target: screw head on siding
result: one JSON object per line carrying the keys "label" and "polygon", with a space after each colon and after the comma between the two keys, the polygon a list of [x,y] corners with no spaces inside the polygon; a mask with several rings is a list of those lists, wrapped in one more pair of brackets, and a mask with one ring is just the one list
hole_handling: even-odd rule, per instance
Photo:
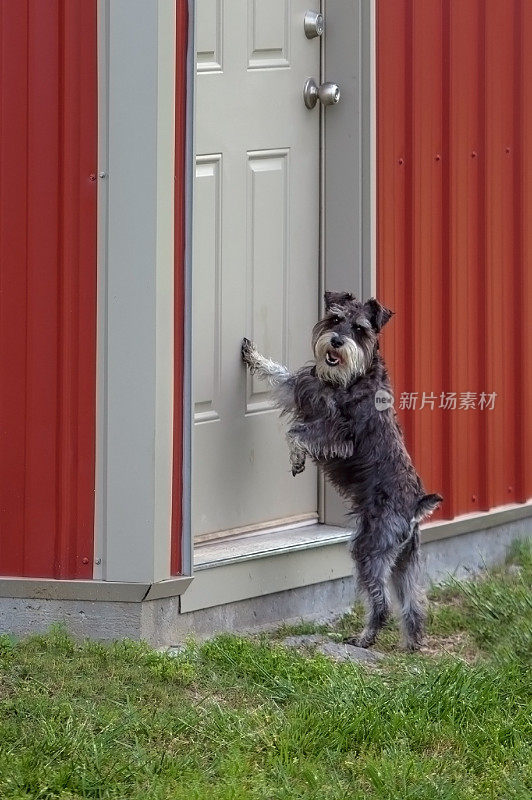
{"label": "screw head on siding", "polygon": [[89,176],[89,180],[93,182],[94,181],[96,181],[96,175],[95,173],[91,173]]}
{"label": "screw head on siding", "polygon": [[438,161],[442,160],[441,159],[441,154],[439,153],[438,152],[435,156],[435,160]]}
{"label": "screw head on siding", "polygon": [[475,158],[477,157],[477,153],[476,151],[472,151],[471,156],[471,158]]}
{"label": "screw head on siding", "polygon": [[82,560],[82,564],[86,565],[87,564],[89,563],[89,559],[87,557],[83,557]]}
{"label": "screw head on siding", "polygon": [[510,154],[511,153],[511,149],[508,145],[505,149],[506,154]]}
{"label": "screw head on siding", "polygon": [[398,164],[402,166],[404,163],[404,157],[403,159],[402,157],[398,159]]}
{"label": "screw head on siding", "polygon": [[472,502],[476,502],[477,500],[477,495],[473,494],[471,498]]}

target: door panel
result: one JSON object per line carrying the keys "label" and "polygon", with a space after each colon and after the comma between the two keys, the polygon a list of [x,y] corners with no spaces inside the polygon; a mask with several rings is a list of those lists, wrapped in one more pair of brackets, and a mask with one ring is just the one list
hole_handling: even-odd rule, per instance
{"label": "door panel", "polygon": [[262,352],[294,369],[311,358],[310,333],[318,312],[318,254],[319,112],[306,110],[301,96],[305,77],[319,77],[319,39],[307,40],[302,22],[309,3],[293,0],[198,0],[197,6],[196,175],[194,221],[193,324],[194,416],[193,524],[196,535],[262,524],[275,520],[316,515],[317,507],[317,477],[313,465],[295,480],[291,475],[284,435],[286,424],[272,406],[266,384],[248,375],[240,359],[240,343],[244,334],[253,338]]}

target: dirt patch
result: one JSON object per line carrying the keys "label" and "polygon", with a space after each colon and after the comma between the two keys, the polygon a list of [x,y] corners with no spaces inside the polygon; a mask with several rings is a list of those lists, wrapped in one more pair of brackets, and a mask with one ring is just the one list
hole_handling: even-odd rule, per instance
{"label": "dirt patch", "polygon": [[438,635],[427,635],[423,646],[420,652],[425,655],[436,657],[446,655],[453,655],[469,663],[476,661],[480,655],[475,647],[469,635],[464,632],[457,632],[446,636]]}

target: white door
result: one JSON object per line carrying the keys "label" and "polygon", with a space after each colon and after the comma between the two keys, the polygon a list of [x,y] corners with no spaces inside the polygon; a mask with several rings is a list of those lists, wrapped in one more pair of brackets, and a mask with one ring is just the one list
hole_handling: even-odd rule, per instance
{"label": "white door", "polygon": [[251,337],[263,353],[294,368],[311,359],[310,332],[318,313],[319,109],[306,110],[301,92],[306,78],[320,76],[320,40],[305,37],[303,22],[310,0],[198,0],[196,7],[197,64],[196,115],[196,168],[194,225],[193,308],[194,435],[193,466],[193,529],[196,536],[311,518],[317,516],[317,474],[311,465],[296,479],[291,475],[284,435],[286,425],[272,405],[265,384],[247,375],[239,354],[242,336]]}

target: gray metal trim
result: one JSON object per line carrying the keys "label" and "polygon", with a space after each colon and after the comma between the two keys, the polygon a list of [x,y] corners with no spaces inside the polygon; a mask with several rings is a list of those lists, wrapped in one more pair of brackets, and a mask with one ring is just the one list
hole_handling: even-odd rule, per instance
{"label": "gray metal trim", "polygon": [[150,585],[143,599],[144,601],[155,600],[182,595],[193,581],[193,576],[179,576],[154,583]]}
{"label": "gray metal trim", "polygon": [[108,151],[109,145],[108,106],[109,22],[109,0],[98,0],[97,9],[97,25],[98,35],[97,48],[98,78],[98,183],[97,214],[97,338],[96,375],[96,430],[94,549],[93,579],[103,579],[103,557],[105,544],[107,471],[107,339],[108,299],[108,278],[107,259],[108,237]]}
{"label": "gray metal trim", "polygon": [[[322,53],[325,66],[322,79],[339,82],[342,95],[339,105],[321,112],[324,119],[324,153],[325,171],[322,196],[323,254],[326,289],[351,290],[364,299],[374,294],[376,282],[375,159],[375,37],[374,0],[350,4],[327,2],[324,9],[325,31]],[[343,524],[345,509],[338,496],[328,485],[320,485],[320,519],[329,524]]]}
{"label": "gray metal trim", "polygon": [[67,580],[35,579],[2,577],[0,581],[0,597],[55,600],[72,600],[98,602],[141,602],[145,600],[152,600],[179,595],[185,591],[192,581],[192,577],[179,577],[162,581],[157,583],[113,582],[94,580]]}
{"label": "gray metal trim", "polygon": [[372,185],[375,146],[374,103],[374,0],[347,4],[329,2],[325,4],[325,33],[322,51],[325,63],[324,80],[338,82],[342,95],[339,104],[325,110],[325,228],[326,288],[351,290],[364,299],[371,294],[374,286],[375,238],[375,211]]}
{"label": "gray metal trim", "polygon": [[363,158],[362,169],[363,207],[368,207],[367,228],[363,243],[362,286],[364,297],[375,296],[377,292],[377,141],[376,118],[376,19],[375,0],[362,4],[362,70],[363,98],[362,103],[363,125],[363,150],[367,155],[367,160]]}
{"label": "gray metal trim", "polygon": [[[97,558],[102,560],[97,574],[113,581],[150,582],[166,579],[170,573],[172,443],[173,423],[173,363],[174,193],[175,5],[173,0],[160,0],[154,5],[138,0],[107,0],[100,7],[100,21],[105,20],[105,48],[98,53],[107,63],[100,62],[100,108],[108,160],[107,190],[100,225],[98,380]],[[102,254],[104,233],[107,251]]]}
{"label": "gray metal trim", "polygon": [[191,576],[193,572],[193,552],[191,514],[193,409],[192,404],[192,293],[193,237],[193,203],[195,152],[194,110],[196,62],[195,31],[195,0],[188,0],[189,21],[188,32],[186,121],[186,165],[185,188],[185,298],[184,321],[184,349],[183,414],[183,443],[182,550],[183,574]]}
{"label": "gray metal trim", "polygon": [[532,499],[525,503],[506,506],[478,514],[464,515],[453,520],[430,523],[421,527],[421,542],[431,542],[497,526],[514,521],[532,517]]}

